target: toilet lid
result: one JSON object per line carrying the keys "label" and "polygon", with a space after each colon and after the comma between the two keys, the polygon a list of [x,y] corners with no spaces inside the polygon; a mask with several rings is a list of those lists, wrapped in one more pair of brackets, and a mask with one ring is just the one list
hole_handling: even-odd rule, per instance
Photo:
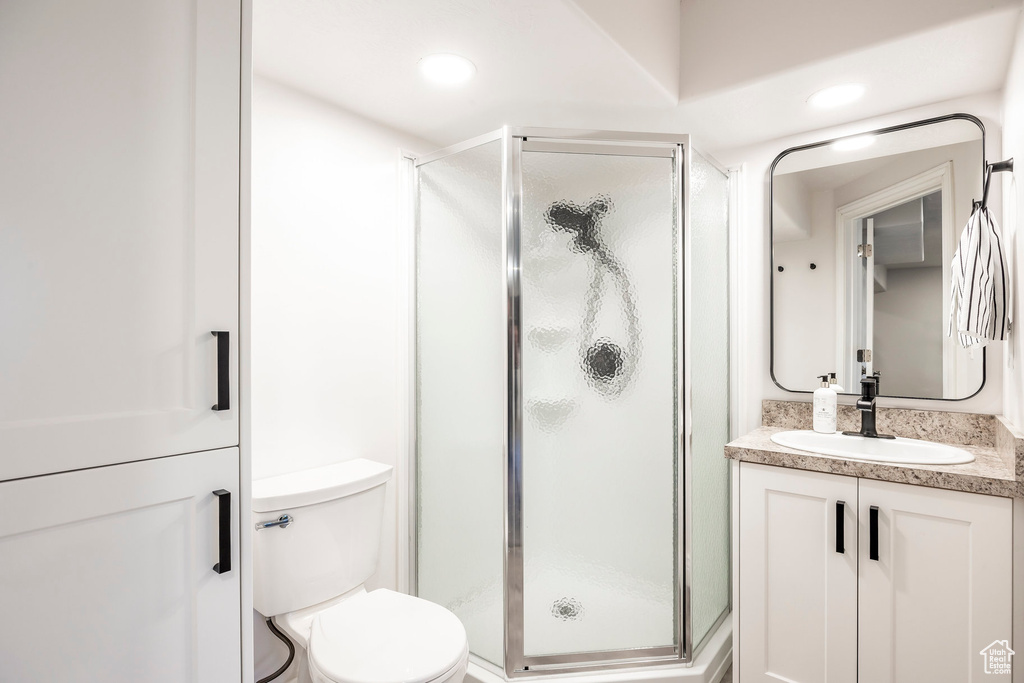
{"label": "toilet lid", "polygon": [[309,643],[309,656],[314,666],[324,675],[339,683],[423,683],[439,678],[457,665],[467,650],[467,637],[463,625],[455,615],[441,606],[419,598],[381,589],[351,598],[320,613],[313,623]]}

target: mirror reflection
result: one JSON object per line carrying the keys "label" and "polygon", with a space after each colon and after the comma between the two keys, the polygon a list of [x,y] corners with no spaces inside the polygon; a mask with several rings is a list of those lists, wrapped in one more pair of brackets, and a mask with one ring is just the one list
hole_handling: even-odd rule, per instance
{"label": "mirror reflection", "polygon": [[784,151],[774,162],[771,180],[772,272],[772,375],[777,384],[790,391],[814,391],[822,374],[835,372],[841,393],[859,393],[862,375],[880,373],[880,395],[962,400],[978,392],[984,381],[984,352],[961,349],[947,334],[950,296],[950,263],[975,200],[981,199],[984,139],[982,123],[969,115],[955,115]]}

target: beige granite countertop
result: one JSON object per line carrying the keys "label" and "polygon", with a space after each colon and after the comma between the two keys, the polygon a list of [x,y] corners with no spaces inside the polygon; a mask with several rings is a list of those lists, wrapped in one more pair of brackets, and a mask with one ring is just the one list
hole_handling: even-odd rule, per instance
{"label": "beige granite countertop", "polygon": [[[974,462],[958,465],[920,465],[876,463],[808,453],[784,447],[771,441],[771,434],[796,429],[810,429],[810,403],[800,402],[763,401],[763,427],[730,442],[725,448],[725,457],[735,460],[886,481],[1008,497],[1024,497],[1024,435],[999,416],[878,408],[878,431],[958,446],[975,455]],[[856,409],[841,405],[839,429],[857,429],[860,424],[847,424],[857,417]]]}

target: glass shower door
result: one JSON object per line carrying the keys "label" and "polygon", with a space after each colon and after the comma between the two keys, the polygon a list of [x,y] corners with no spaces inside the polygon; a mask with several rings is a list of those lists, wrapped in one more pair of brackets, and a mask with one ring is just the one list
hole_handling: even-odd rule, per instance
{"label": "glass shower door", "polygon": [[504,295],[504,266],[502,255],[501,141],[496,139],[421,165],[418,174],[416,269],[417,526],[417,594],[451,609],[465,625],[472,652],[500,667],[503,663],[504,626],[503,467],[505,397],[501,389],[506,366],[501,303]]}
{"label": "glass shower door", "polygon": [[679,256],[677,146],[643,149],[524,141],[521,162],[521,409],[522,629],[524,665],[573,660],[572,654],[606,652],[610,658],[673,656],[679,649],[677,495]]}
{"label": "glass shower door", "polygon": [[730,486],[729,464],[723,455],[724,445],[730,440],[729,289],[729,177],[701,154],[691,152],[688,195],[690,199],[686,232],[688,257],[687,307],[689,387],[688,402],[689,485],[684,495],[690,511],[690,598],[689,611],[692,650],[696,652],[728,611],[730,600]]}

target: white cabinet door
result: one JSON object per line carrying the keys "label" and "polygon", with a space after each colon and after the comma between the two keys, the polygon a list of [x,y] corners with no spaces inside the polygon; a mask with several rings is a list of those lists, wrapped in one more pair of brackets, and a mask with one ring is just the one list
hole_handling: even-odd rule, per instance
{"label": "white cabinet door", "polygon": [[[867,683],[961,683],[988,680],[982,650],[996,641],[1011,641],[1012,501],[1004,498],[866,480],[860,480],[859,655],[860,681]],[[877,554],[872,553],[872,507],[877,509]]]}
{"label": "white cabinet door", "polygon": [[237,494],[231,496],[229,525],[231,570],[217,574],[212,567],[220,561],[220,498],[212,492],[221,489],[238,494],[238,448],[231,448],[0,483],[0,681],[55,683],[93,681],[108,683],[227,683],[240,681],[240,632],[238,522]]}
{"label": "white cabinet door", "polygon": [[856,478],[740,463],[740,547],[739,570],[740,675],[743,683],[855,683],[857,679],[857,482]]}
{"label": "white cabinet door", "polygon": [[[0,4],[0,304],[0,480],[173,454],[238,445],[237,394],[240,0],[3,0]],[[217,343],[211,331],[230,331],[231,410],[218,412]]]}

